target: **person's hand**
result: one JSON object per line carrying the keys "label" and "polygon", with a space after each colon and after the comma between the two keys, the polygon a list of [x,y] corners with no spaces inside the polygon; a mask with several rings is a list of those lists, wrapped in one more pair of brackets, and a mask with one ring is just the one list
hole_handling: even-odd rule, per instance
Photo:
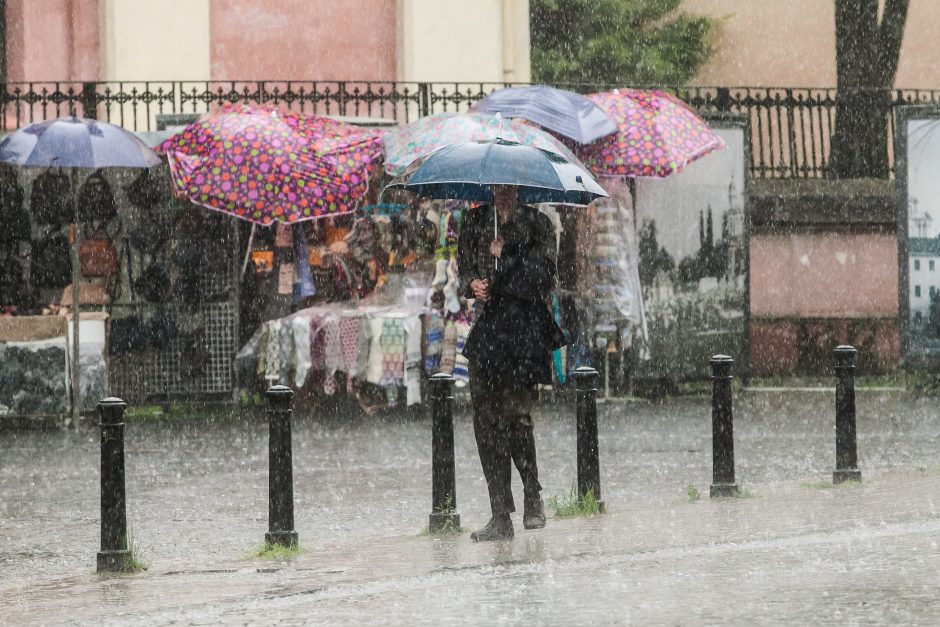
{"label": "person's hand", "polygon": [[499,259],[501,257],[501,253],[503,246],[503,240],[499,239],[494,239],[490,245],[490,253]]}
{"label": "person's hand", "polygon": [[473,292],[476,299],[482,301],[488,300],[488,281],[484,279],[475,279],[470,283],[470,287]]}

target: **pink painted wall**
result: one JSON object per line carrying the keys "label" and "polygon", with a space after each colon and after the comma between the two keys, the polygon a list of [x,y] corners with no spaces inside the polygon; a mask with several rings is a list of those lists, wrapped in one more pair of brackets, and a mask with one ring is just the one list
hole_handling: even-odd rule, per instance
{"label": "pink painted wall", "polygon": [[8,56],[7,61],[9,81],[93,81],[99,78],[100,59],[99,44],[99,0],[6,0],[6,11],[8,42]]}
{"label": "pink painted wall", "polygon": [[898,317],[898,286],[897,239],[893,234],[871,233],[799,233],[795,234],[754,234],[750,240],[750,303],[752,317]]}
{"label": "pink painted wall", "polygon": [[801,369],[819,373],[828,372],[831,367],[833,349],[840,344],[849,344],[859,349],[858,362],[859,372],[866,374],[893,369],[898,363],[900,356],[899,321],[895,318],[876,318],[854,319],[836,318],[803,320],[799,319],[766,319],[756,318],[750,322],[750,362],[751,372],[756,375],[791,374]]}
{"label": "pink painted wall", "polygon": [[345,0],[341,2],[300,0],[242,0],[238,2],[223,0],[210,0],[210,74],[212,79],[229,80],[274,80],[297,79],[394,81],[396,76],[396,0]]}

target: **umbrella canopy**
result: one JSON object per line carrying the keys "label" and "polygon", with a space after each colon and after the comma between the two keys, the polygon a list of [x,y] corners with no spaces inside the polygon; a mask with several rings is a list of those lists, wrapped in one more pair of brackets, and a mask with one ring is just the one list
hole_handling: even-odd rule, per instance
{"label": "umbrella canopy", "polygon": [[123,128],[100,121],[76,117],[65,117],[30,124],[11,133],[0,141],[0,162],[29,167],[81,168],[92,169],[113,167],[126,168],[148,168],[160,162],[158,156],[138,138]]}
{"label": "umbrella canopy", "polygon": [[445,113],[421,118],[412,123],[389,130],[384,136],[385,152],[385,168],[388,173],[395,176],[402,174],[407,166],[416,159],[440,147],[459,143],[492,140],[499,138],[512,142],[529,145],[562,154],[568,161],[580,164],[576,156],[558,140],[542,130],[518,120],[505,119],[497,115],[479,112],[465,114]]}
{"label": "umbrella canopy", "polygon": [[543,85],[504,88],[493,92],[475,104],[471,110],[482,112],[499,113],[508,117],[523,118],[582,144],[586,144],[617,131],[617,125],[604,110],[585,96],[572,92]]}
{"label": "umbrella canopy", "polygon": [[388,187],[404,189],[430,198],[481,201],[493,201],[491,185],[514,185],[519,187],[518,200],[524,204],[545,203],[562,203],[584,205],[599,197],[607,197],[606,193],[590,174],[557,153],[531,146],[498,139],[494,141],[465,142],[442,147],[412,163],[398,180],[392,182]]}
{"label": "umbrella canopy", "polygon": [[618,130],[615,134],[579,148],[579,155],[595,175],[622,175],[634,177],[664,178],[713,151],[725,147],[723,140],[687,105],[672,95],[659,90],[629,90],[621,89],[587,96],[618,122]]}
{"label": "umbrella canopy", "polygon": [[226,106],[201,118],[161,144],[158,149],[167,155],[174,184],[179,194],[196,204],[263,225],[279,221],[290,223],[353,212],[367,193],[371,166],[381,153],[381,135],[378,131],[357,127],[326,118],[266,107],[239,104]]}

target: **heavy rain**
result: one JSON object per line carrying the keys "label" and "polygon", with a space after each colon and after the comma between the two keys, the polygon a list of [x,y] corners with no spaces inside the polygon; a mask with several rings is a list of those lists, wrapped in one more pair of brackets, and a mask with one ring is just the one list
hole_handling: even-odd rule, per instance
{"label": "heavy rain", "polygon": [[676,624],[938,624],[940,558],[940,237],[940,177],[940,70],[933,50],[940,5],[929,0],[349,0],[304,3],[286,0],[6,0],[0,14],[0,624],[150,625],[155,624]]}

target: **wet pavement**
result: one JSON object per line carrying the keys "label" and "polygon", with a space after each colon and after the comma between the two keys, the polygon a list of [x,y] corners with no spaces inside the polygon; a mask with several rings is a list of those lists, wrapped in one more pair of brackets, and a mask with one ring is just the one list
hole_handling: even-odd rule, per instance
{"label": "wet pavement", "polygon": [[[87,425],[66,431],[0,430],[0,624],[219,624],[589,624],[938,624],[940,617],[940,420],[936,400],[895,392],[858,392],[859,465],[864,484],[828,489],[834,462],[834,401],[830,391],[744,392],[735,398],[737,480],[751,497],[711,501],[707,497],[711,476],[710,406],[708,397],[610,403],[599,407],[602,491],[609,513],[592,519],[550,519],[545,530],[524,532],[517,513],[515,541],[474,545],[466,533],[442,539],[422,535],[430,508],[430,423],[423,415],[317,416],[298,411],[294,423],[295,519],[304,554],[287,562],[246,557],[267,531],[267,430],[264,415],[132,419],[126,427],[128,521],[134,544],[151,569],[135,576],[100,576],[93,573],[99,544],[98,430]],[[543,402],[536,427],[545,496],[568,494],[576,477],[573,405]],[[457,505],[465,528],[475,529],[488,519],[486,495],[467,412],[461,410],[456,419]]]}

